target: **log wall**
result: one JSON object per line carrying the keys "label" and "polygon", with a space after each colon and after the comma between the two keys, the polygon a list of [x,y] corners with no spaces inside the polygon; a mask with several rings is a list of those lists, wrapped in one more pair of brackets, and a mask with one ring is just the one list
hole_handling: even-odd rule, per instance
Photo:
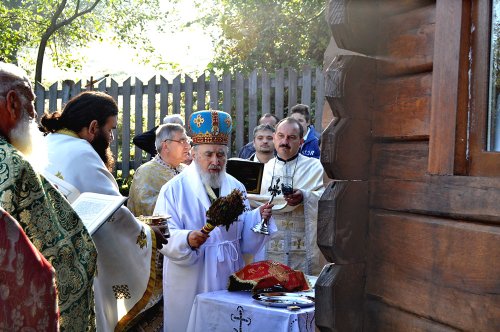
{"label": "log wall", "polygon": [[[500,327],[500,261],[496,258],[500,253],[500,180],[498,176],[476,177],[458,172],[442,175],[443,166],[451,168],[438,157],[441,150],[453,156],[455,135],[451,139],[441,139],[440,132],[455,130],[455,121],[462,112],[459,95],[459,72],[446,73],[445,78],[436,77],[443,74],[443,53],[454,47],[459,51],[463,46],[459,40],[443,42],[436,39],[436,29],[443,31],[467,21],[468,1],[444,0],[439,5],[434,1],[331,1],[328,21],[339,46],[355,52],[361,52],[364,56],[336,57],[327,70],[325,95],[335,117],[322,136],[322,162],[329,176],[336,179],[325,192],[320,203],[325,209],[319,216],[318,229],[330,230],[318,235],[318,243],[335,270],[336,281],[319,278],[317,325],[321,331],[498,331]],[[363,289],[363,298],[356,304],[346,295],[332,290],[343,289]],[[362,11],[372,17],[356,21]],[[350,240],[359,244],[349,246],[351,254],[346,252],[346,245]],[[463,64],[456,58],[457,70],[463,70]],[[340,303],[349,303],[348,316],[345,305],[337,311]],[[443,103],[442,94],[454,102]],[[373,83],[365,83],[373,71]],[[376,43],[361,43],[365,39],[376,40]]]}

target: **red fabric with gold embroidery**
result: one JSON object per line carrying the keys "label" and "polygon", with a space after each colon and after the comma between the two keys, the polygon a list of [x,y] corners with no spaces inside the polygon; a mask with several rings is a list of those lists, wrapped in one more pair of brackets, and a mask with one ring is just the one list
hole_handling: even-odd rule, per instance
{"label": "red fabric with gold embroidery", "polygon": [[6,212],[0,208],[0,331],[59,331],[58,321],[59,313],[56,299],[55,272],[52,266],[32,244],[18,223]]}
{"label": "red fabric with gold embroidery", "polygon": [[294,270],[287,266],[275,261],[267,260],[253,263],[246,266],[240,270],[232,274],[229,278],[228,291],[251,290],[256,291],[281,286],[286,291],[305,291],[310,289],[310,286],[303,272]]}

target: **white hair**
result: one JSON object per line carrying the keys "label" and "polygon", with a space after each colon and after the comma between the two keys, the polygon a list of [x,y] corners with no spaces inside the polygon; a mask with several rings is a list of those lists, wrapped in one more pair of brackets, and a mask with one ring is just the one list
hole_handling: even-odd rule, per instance
{"label": "white hair", "polygon": [[176,123],[181,125],[184,126],[184,122],[180,114],[171,114],[173,115],[168,115],[164,117],[163,122],[163,124],[172,123]]}

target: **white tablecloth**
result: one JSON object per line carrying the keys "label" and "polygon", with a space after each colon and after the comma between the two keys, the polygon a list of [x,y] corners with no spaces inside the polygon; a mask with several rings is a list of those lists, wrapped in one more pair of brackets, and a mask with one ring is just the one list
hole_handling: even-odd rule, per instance
{"label": "white tablecloth", "polygon": [[188,328],[188,332],[204,332],[208,331],[225,332],[249,332],[253,331],[258,332],[279,332],[292,331],[294,332],[315,331],[314,311],[314,307],[301,308],[299,311],[290,311],[286,308],[280,308],[264,306],[253,299],[251,292],[229,292],[225,290],[220,291],[204,293],[197,295],[194,302],[191,313]]}

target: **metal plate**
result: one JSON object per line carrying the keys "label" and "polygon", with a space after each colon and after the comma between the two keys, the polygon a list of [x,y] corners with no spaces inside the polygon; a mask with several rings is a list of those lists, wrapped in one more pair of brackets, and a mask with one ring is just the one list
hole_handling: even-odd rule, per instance
{"label": "metal plate", "polygon": [[286,307],[295,305],[301,307],[307,307],[314,306],[315,302],[314,297],[302,294],[293,293],[285,292],[271,292],[267,293],[260,293],[253,295],[253,299],[263,305],[275,307]]}

